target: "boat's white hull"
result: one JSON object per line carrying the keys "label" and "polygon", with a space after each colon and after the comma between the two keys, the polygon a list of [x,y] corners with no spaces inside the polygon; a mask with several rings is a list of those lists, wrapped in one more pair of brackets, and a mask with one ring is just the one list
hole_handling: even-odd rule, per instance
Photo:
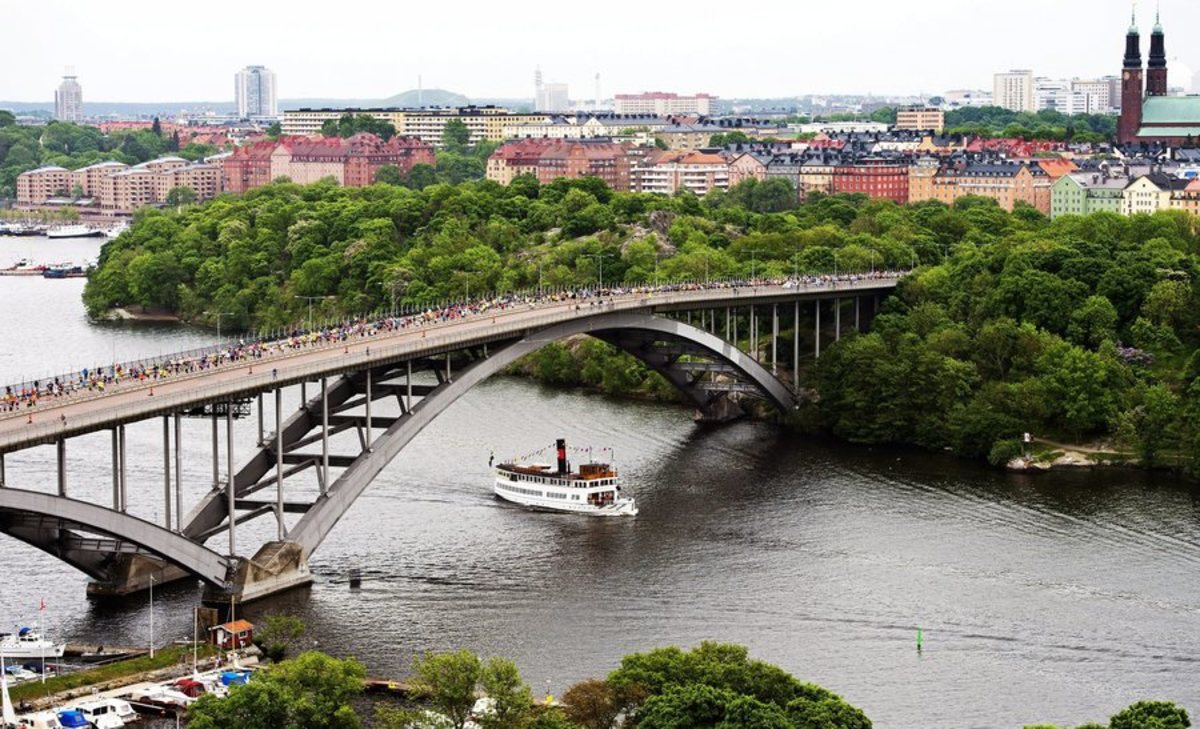
{"label": "boat's white hull", "polygon": [[[516,485],[501,478],[497,478],[494,487],[494,492],[497,498],[535,510],[552,512],[573,513],[601,517],[636,516],[638,511],[634,500],[629,498],[619,498],[612,503],[604,506],[591,505],[582,499],[578,501],[548,497],[516,490]],[[533,489],[524,489],[524,491],[533,491]]]}
{"label": "boat's white hull", "polygon": [[41,659],[43,656],[48,659],[53,658],[61,658],[65,651],[65,644],[48,644],[44,647],[15,645],[0,645],[0,654],[6,662],[12,662],[16,659]]}

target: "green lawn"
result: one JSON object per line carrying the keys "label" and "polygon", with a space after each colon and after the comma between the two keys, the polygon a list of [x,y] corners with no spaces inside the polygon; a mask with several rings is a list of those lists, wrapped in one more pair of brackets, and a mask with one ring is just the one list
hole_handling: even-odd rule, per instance
{"label": "green lawn", "polygon": [[[172,646],[156,651],[155,656],[145,655],[85,670],[48,678],[44,684],[35,680],[10,688],[11,699],[15,702],[35,699],[70,690],[107,682],[124,677],[181,664],[185,655],[189,663],[192,652],[191,646]],[[215,646],[203,645],[199,649],[200,658],[209,657],[215,654]]]}

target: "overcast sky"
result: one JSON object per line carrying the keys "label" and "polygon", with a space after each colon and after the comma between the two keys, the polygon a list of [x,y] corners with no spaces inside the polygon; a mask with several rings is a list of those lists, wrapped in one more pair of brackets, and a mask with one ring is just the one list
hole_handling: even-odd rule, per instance
{"label": "overcast sky", "polygon": [[[442,88],[474,97],[531,97],[534,67],[540,63],[546,80],[569,83],[572,98],[592,98],[596,72],[600,72],[603,95],[644,90],[705,91],[725,97],[777,97],[811,93],[936,93],[953,88],[990,88],[992,72],[1018,67],[1055,77],[1096,76],[1118,72],[1130,7],[1129,0],[766,0],[753,3],[685,3],[618,0],[587,4],[546,0],[409,2],[402,0],[181,3],[136,0],[4,2],[0,35],[0,99],[26,101],[50,100],[66,64],[74,65],[88,101],[231,101],[234,73],[245,64],[265,64],[277,73],[279,97],[381,98],[415,87],[420,73],[426,88]],[[1169,57],[1181,54],[1170,82],[1191,88],[1190,68],[1200,68],[1200,1],[1161,0]],[[1153,23],[1154,1],[1142,0],[1138,11],[1145,46]]]}

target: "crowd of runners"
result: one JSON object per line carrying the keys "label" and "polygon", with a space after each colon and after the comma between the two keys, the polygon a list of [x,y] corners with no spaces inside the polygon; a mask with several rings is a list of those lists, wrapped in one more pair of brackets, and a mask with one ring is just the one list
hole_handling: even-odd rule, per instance
{"label": "crowd of runners", "polygon": [[575,308],[596,306],[609,299],[633,296],[720,289],[732,290],[735,295],[762,287],[829,287],[862,280],[896,278],[904,272],[880,271],[875,273],[815,276],[783,279],[734,280],[623,286],[566,291],[513,293],[428,308],[418,312],[352,320],[308,330],[296,329],[278,337],[253,339],[218,345],[195,353],[170,355],[150,360],[84,369],[76,373],[5,387],[0,403],[0,411],[9,413],[36,408],[41,402],[58,400],[82,393],[100,393],[127,383],[146,383],[223,368],[248,365],[291,352],[343,344],[430,327],[481,316],[493,316],[516,309],[528,310],[574,304]]}

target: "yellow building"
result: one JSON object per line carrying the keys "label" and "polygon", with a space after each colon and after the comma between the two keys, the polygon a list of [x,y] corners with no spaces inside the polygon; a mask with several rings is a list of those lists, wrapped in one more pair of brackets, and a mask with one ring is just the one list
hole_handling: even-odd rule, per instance
{"label": "yellow building", "polygon": [[435,146],[442,146],[445,125],[454,119],[461,120],[470,132],[470,142],[475,143],[482,140],[501,141],[505,140],[505,128],[521,124],[547,124],[551,117],[545,113],[516,113],[502,107],[490,106],[466,106],[468,107],[411,109],[395,108],[360,109],[310,109],[284,110],[281,126],[283,135],[310,136],[318,134],[326,121],[339,119],[346,114],[366,115],[392,124],[398,136],[413,136]]}
{"label": "yellow building", "polygon": [[941,109],[932,107],[911,107],[897,109],[897,115],[895,129],[900,130],[923,131],[932,131],[939,134],[945,129],[945,114]]}

